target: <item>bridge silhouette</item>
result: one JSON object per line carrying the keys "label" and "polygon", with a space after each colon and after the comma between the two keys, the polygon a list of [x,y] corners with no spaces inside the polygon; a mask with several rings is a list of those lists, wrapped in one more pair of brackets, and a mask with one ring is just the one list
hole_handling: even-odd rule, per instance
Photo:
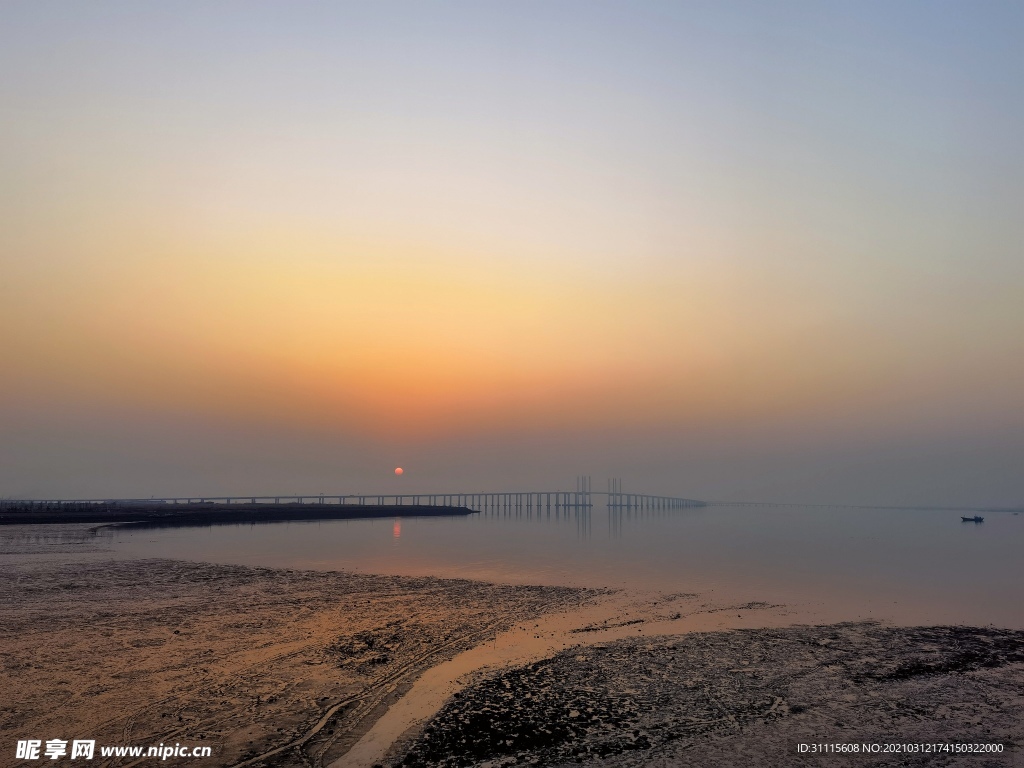
{"label": "bridge silhouette", "polygon": [[164,504],[169,506],[210,505],[262,505],[313,504],[355,506],[419,506],[462,507],[479,511],[504,509],[513,510],[580,510],[593,508],[595,497],[604,497],[609,509],[676,509],[705,506],[706,502],[682,497],[624,492],[621,480],[609,478],[607,491],[592,491],[590,476],[579,476],[574,490],[485,492],[420,493],[328,494],[257,496],[240,495],[98,499],[0,499],[0,508],[52,510],[90,505],[130,506]]}

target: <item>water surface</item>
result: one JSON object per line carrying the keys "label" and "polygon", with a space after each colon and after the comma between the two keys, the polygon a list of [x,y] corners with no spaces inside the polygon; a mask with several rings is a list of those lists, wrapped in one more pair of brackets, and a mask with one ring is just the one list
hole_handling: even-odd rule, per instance
{"label": "water surface", "polygon": [[883,510],[797,507],[712,506],[668,511],[617,512],[598,507],[588,513],[498,512],[463,517],[320,521],[154,529],[102,528],[98,533],[120,557],[162,557],[262,566],[470,578],[505,582],[618,587],[669,592],[698,592],[716,600],[780,602],[816,611],[829,619],[877,618],[903,623],[930,622],[1024,626],[1021,590],[1024,579],[1024,514],[986,513],[984,524],[961,523],[960,513],[940,510]]}

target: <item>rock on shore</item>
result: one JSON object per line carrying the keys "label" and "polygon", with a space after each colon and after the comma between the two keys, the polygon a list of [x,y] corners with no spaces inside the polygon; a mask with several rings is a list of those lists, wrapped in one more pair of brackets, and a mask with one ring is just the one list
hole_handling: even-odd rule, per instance
{"label": "rock on shore", "polygon": [[[1011,765],[1013,745],[1024,741],[1024,632],[986,628],[952,627],[891,628],[872,623],[765,630],[742,630],[623,641],[565,651],[543,661],[484,679],[446,704],[398,764],[408,766],[542,765],[643,766],[822,765],[957,765]],[[801,755],[795,749],[798,743],[1001,742],[1005,753],[987,756],[939,754]]]}

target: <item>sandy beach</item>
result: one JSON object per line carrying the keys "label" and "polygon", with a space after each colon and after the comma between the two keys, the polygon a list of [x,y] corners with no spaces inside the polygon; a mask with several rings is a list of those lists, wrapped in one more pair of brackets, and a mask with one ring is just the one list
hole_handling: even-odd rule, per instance
{"label": "sandy beach", "polygon": [[0,728],[10,742],[2,762],[9,763],[16,739],[95,739],[97,744],[146,745],[177,742],[213,746],[212,765],[235,765],[269,753],[263,764],[286,765],[325,764],[341,754],[423,670],[485,640],[519,620],[548,611],[571,608],[594,597],[584,590],[492,585],[475,582],[276,570],[158,560],[134,561],[13,559],[1,564],[2,602],[0,685],[7,693],[0,716]]}
{"label": "sandy beach", "polygon": [[[0,714],[0,729],[9,737],[3,764],[32,765],[27,761],[8,762],[17,739],[95,739],[98,745],[210,745],[213,755],[202,764],[221,766],[505,766],[517,764],[618,766],[735,765],[1013,765],[1016,745],[1024,741],[1024,632],[978,627],[895,627],[865,621],[809,626],[805,616],[783,605],[715,603],[696,593],[669,594],[492,584],[473,581],[214,565],[165,559],[115,560],[86,541],[53,546],[42,528],[3,550],[0,684],[8,693]],[[795,744],[822,742],[999,742],[1002,755],[800,755]],[[146,764],[146,759],[108,758],[97,765]],[[197,764],[171,758],[166,764]]]}

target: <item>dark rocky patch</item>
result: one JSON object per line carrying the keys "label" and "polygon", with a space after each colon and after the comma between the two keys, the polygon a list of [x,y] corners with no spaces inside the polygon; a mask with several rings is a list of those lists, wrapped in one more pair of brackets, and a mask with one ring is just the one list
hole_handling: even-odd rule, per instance
{"label": "dark rocky patch", "polygon": [[[986,628],[949,627],[891,628],[869,622],[776,630],[750,630],[621,641],[601,646],[574,648],[532,665],[490,677],[450,700],[403,756],[391,764],[415,767],[531,764],[545,766],[586,764],[603,766],[850,765],[1012,765],[1012,752],[1024,736],[1024,632]],[[795,752],[796,742],[977,741],[1005,743],[1005,753],[993,756],[909,755],[811,758]]]}

